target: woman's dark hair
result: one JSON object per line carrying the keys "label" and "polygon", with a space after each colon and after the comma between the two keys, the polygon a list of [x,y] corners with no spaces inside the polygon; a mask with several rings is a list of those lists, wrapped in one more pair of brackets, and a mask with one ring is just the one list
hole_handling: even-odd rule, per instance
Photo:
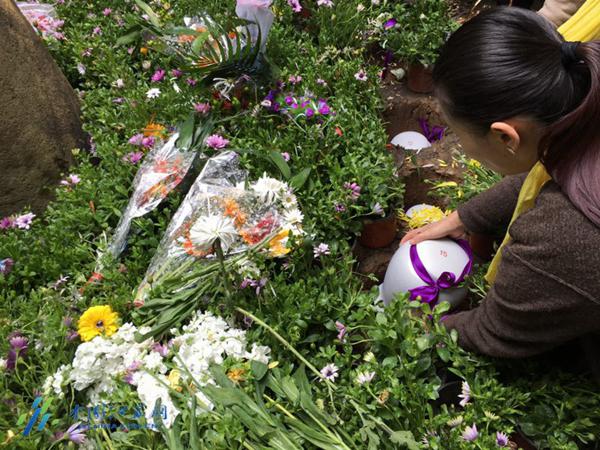
{"label": "woman's dark hair", "polygon": [[433,76],[437,94],[445,110],[451,115],[471,126],[475,132],[486,133],[492,123],[519,116],[529,117],[538,121],[547,129],[539,148],[539,158],[570,199],[591,220],[600,226],[600,41],[567,44],[551,23],[536,13],[519,8],[502,7],[483,12],[466,23],[448,39],[434,68]]}

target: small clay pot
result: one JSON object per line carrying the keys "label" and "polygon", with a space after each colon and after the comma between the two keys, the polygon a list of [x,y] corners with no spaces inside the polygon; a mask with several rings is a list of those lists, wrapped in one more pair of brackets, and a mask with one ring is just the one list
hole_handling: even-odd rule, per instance
{"label": "small clay pot", "polygon": [[382,248],[391,244],[395,239],[397,232],[397,219],[395,213],[391,213],[385,217],[377,218],[368,218],[363,220],[363,228],[358,240],[361,245],[368,248]]}
{"label": "small clay pot", "polygon": [[409,65],[407,73],[407,85],[410,90],[416,93],[427,94],[433,92],[433,80],[431,67],[427,66],[427,67],[420,63],[413,63]]}

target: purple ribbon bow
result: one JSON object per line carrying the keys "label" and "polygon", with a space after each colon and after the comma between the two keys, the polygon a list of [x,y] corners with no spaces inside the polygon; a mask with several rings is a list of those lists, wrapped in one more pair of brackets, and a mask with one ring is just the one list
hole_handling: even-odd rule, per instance
{"label": "purple ribbon bow", "polygon": [[432,306],[436,304],[441,290],[454,287],[461,283],[464,279],[471,271],[473,263],[473,258],[472,251],[467,241],[462,239],[454,240],[467,254],[469,260],[458,279],[455,274],[450,272],[443,272],[436,281],[432,278],[424,266],[418,254],[416,245],[411,245],[410,252],[410,258],[414,269],[417,274],[426,284],[422,286],[409,290],[410,294],[410,299],[414,300],[420,297],[422,302],[430,303]]}

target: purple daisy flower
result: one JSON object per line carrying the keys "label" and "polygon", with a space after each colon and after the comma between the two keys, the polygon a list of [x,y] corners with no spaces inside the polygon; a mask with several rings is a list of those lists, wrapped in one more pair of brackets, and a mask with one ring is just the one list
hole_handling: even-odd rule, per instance
{"label": "purple daisy flower", "polygon": [[462,438],[466,441],[470,442],[476,440],[478,437],[478,432],[477,428],[475,424],[474,423],[472,427],[466,427],[462,434]]}

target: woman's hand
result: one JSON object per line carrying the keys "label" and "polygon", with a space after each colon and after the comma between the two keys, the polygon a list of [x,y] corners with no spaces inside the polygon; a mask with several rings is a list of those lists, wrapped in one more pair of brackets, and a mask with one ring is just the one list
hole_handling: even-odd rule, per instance
{"label": "woman's hand", "polygon": [[466,238],[466,230],[456,210],[447,217],[442,220],[408,232],[401,241],[402,244],[409,242],[414,245],[425,240],[432,240],[446,237],[455,238]]}

